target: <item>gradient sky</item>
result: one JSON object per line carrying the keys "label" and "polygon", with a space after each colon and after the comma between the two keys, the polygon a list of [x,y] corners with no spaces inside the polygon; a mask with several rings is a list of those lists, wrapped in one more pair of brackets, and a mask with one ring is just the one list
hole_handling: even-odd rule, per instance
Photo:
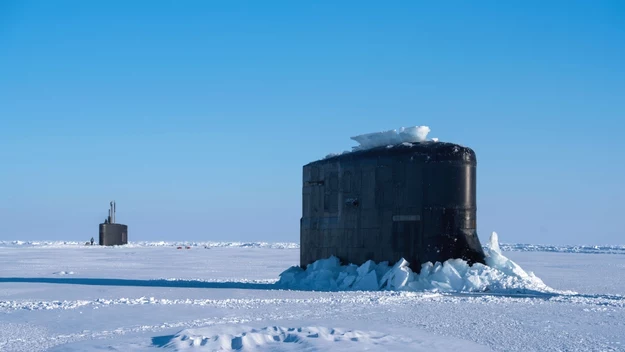
{"label": "gradient sky", "polygon": [[301,167],[306,163],[356,145],[349,136],[405,126],[428,125],[432,130],[430,136],[472,147],[478,155],[478,233],[484,243],[491,231],[498,231],[502,242],[557,244],[625,244],[625,137],[625,1],[454,1],[408,1],[386,2],[348,1],[4,1],[0,3],[0,240],[86,240],[97,235],[97,224],[106,217],[109,200],[117,200],[118,222],[130,224],[130,240],[191,240],[298,241],[301,210]]}

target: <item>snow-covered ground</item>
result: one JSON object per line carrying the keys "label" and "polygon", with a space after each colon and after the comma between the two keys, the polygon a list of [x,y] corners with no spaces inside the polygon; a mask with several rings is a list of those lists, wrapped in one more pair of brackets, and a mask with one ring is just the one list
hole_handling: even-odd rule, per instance
{"label": "snow-covered ground", "polygon": [[[299,248],[299,244],[291,242],[228,242],[222,241],[218,242],[214,241],[201,242],[187,241],[140,241],[136,242],[130,242],[123,247],[176,247],[180,246],[199,247],[227,247],[266,248],[275,248],[279,249],[290,248]],[[86,242],[71,241],[25,241],[16,240],[12,241],[0,241],[0,247],[82,247],[86,245]],[[625,246],[622,248],[625,254]]]}
{"label": "snow-covered ground", "polygon": [[587,245],[587,254],[579,250],[553,250],[548,246],[502,245],[506,255],[526,270],[532,271],[548,286],[558,292],[502,293],[448,292],[347,291],[327,292],[279,290],[275,283],[283,271],[298,263],[299,249],[288,244],[232,244],[223,246],[181,242],[156,244],[144,243],[112,248],[57,242],[38,244],[3,242],[0,246],[0,351],[95,351],[183,350],[306,351],[328,350],[431,351],[625,351],[625,257],[621,247],[600,248]]}

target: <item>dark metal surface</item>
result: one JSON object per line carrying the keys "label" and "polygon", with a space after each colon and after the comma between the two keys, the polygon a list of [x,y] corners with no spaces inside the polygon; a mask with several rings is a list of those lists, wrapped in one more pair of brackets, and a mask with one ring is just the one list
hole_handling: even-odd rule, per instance
{"label": "dark metal surface", "polygon": [[126,225],[114,223],[103,223],[99,225],[99,245],[108,246],[123,245],[128,243],[128,226]]}
{"label": "dark metal surface", "polygon": [[484,262],[484,254],[476,232],[476,156],[471,149],[450,143],[436,142],[424,142],[411,145],[397,145],[390,148],[384,147],[354,152],[310,163],[303,167],[303,215],[301,219],[300,248],[300,265],[304,267],[316,260],[335,255],[344,263],[361,264],[370,259],[377,262],[388,261],[391,265],[402,257],[409,261],[413,270],[418,272],[422,263],[442,261],[452,258],[462,258],[470,262]]}

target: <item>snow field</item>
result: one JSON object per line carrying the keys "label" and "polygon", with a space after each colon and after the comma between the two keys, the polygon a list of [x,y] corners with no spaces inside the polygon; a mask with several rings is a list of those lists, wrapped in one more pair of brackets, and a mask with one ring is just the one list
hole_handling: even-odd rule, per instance
{"label": "snow field", "polygon": [[423,291],[300,291],[277,289],[275,283],[281,273],[298,262],[299,250],[293,249],[243,247],[179,250],[171,246],[146,246],[109,248],[74,246],[24,246],[0,247],[0,351],[169,351],[180,350],[211,351],[218,347],[242,351],[328,351],[332,350],[411,351],[489,350],[500,351],[624,351],[625,342],[625,255],[535,252],[502,252],[529,275],[527,268],[533,271],[555,292],[535,290],[475,291],[435,289]]}
{"label": "snow field", "polygon": [[[272,248],[274,249],[299,248],[299,244],[291,242],[236,242],[214,241],[201,242],[183,241],[132,241],[123,247],[127,248],[146,247],[178,247],[205,248],[203,249],[230,247],[239,248]],[[0,247],[82,247],[91,248],[91,246],[86,246],[85,242],[73,241],[27,241],[16,240],[12,241],[0,241]]]}

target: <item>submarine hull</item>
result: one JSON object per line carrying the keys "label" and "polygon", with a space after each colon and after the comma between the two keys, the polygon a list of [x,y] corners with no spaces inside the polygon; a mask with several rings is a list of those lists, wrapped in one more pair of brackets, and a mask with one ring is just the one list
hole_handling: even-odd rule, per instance
{"label": "submarine hull", "polygon": [[369,260],[392,264],[403,258],[409,262],[412,270],[419,273],[422,262],[441,262],[453,258],[460,258],[472,263],[484,263],[484,254],[476,230],[476,158],[473,150],[456,144],[437,142],[423,142],[410,145],[401,145],[358,151],[310,163],[303,167],[303,205],[300,232],[300,265],[304,267],[313,262],[334,255],[345,264],[350,263],[359,265]]}
{"label": "submarine hull", "polygon": [[107,246],[124,245],[128,243],[128,226],[123,224],[113,223],[103,223],[99,225],[99,245],[103,246]]}

